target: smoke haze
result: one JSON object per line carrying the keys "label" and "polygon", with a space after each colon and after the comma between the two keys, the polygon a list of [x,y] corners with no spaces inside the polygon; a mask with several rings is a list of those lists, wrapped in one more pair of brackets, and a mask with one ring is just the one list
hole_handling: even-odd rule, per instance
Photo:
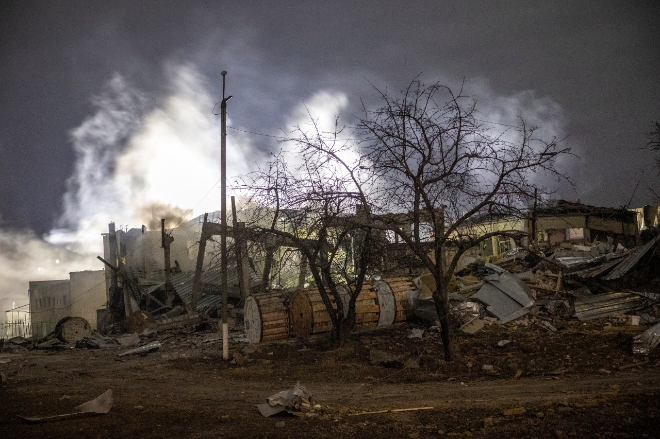
{"label": "smoke haze", "polygon": [[[174,227],[184,221],[219,208],[220,148],[219,117],[212,112],[218,99],[212,96],[207,78],[192,63],[178,65],[170,64],[165,68],[168,93],[157,99],[131,85],[121,74],[115,74],[93,100],[94,112],[77,127],[70,130],[70,141],[76,158],[73,172],[67,182],[67,191],[63,197],[63,212],[56,226],[42,239],[30,231],[0,229],[0,263],[13,269],[0,273],[0,304],[7,310],[13,300],[20,306],[27,302],[27,283],[31,280],[68,278],[68,272],[89,269],[103,269],[95,257],[103,253],[101,234],[107,231],[108,222],[115,221],[117,228],[126,229],[146,225],[151,231],[160,228],[160,218],[167,218],[167,228]],[[245,174],[268,158],[270,152],[281,149],[291,151],[292,144],[280,144],[274,136],[290,135],[297,126],[310,134],[310,118],[317,122],[320,132],[330,135],[335,129],[335,117],[340,116],[339,123],[350,127],[339,137],[350,138],[355,114],[359,114],[360,99],[349,98],[350,89],[331,87],[315,91],[292,107],[284,117],[284,129],[254,134],[247,132],[253,129],[229,118],[227,124],[237,129],[228,129],[228,178]],[[484,81],[477,80],[465,90],[477,99],[479,115],[496,133],[508,129],[503,125],[516,125],[520,115],[531,125],[540,125],[544,137],[564,137],[568,120],[560,105],[548,97],[537,97],[534,91],[524,91],[508,96],[497,95]],[[369,106],[380,105],[373,95],[360,96]],[[300,157],[292,151],[289,163],[300,164]],[[346,161],[358,159],[358,153],[347,153]],[[385,85],[390,91],[397,88]]]}

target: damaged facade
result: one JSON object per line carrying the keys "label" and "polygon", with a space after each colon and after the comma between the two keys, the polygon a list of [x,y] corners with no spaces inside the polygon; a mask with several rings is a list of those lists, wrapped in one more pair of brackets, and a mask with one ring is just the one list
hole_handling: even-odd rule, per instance
{"label": "damaged facade", "polygon": [[575,202],[559,200],[538,207],[529,211],[527,218],[522,219],[514,218],[497,218],[483,219],[468,233],[476,235],[496,231],[519,231],[528,237],[520,243],[516,243],[513,238],[496,236],[481,243],[479,249],[482,256],[500,255],[521,245],[525,246],[532,242],[541,247],[550,247],[563,243],[583,245],[588,245],[595,241],[606,241],[610,239],[614,242],[629,247],[636,245],[640,228],[638,224],[638,213],[630,210],[591,206]]}

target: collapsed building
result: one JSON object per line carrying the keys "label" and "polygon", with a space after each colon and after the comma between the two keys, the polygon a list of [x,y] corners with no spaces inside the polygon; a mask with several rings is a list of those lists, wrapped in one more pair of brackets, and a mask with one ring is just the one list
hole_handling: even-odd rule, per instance
{"label": "collapsed building", "polygon": [[[660,318],[659,296],[651,290],[660,283],[660,261],[656,253],[658,234],[650,239],[640,231],[649,230],[651,208],[634,211],[597,207],[562,201],[534,208],[524,219],[482,218],[480,227],[483,232],[515,230],[523,239],[493,237],[467,254],[448,287],[451,308],[462,332],[476,334],[485,324],[533,320],[551,330],[556,318],[594,319],[614,316],[638,324],[653,324]],[[214,236],[223,233],[219,223],[207,221],[206,214],[167,232],[163,219],[160,232],[145,229],[115,230],[113,223],[103,237],[105,271],[72,273],[69,280],[30,283],[30,300],[33,321],[43,326],[34,336],[44,336],[64,316],[80,316],[88,320],[93,328],[106,332],[141,332],[149,328],[196,324],[208,318],[217,318],[222,305],[221,275]],[[331,324],[321,297],[306,275],[303,260],[294,258],[286,279],[282,280],[282,252],[290,243],[261,237],[262,247],[247,247],[241,240],[237,223],[226,230],[231,239],[228,269],[228,307],[233,308],[234,327],[245,331],[248,341],[255,342],[328,332]],[[379,232],[379,239],[384,241],[382,275],[371,275],[356,301],[356,325],[361,326],[383,326],[413,318],[434,322],[438,319],[430,294],[435,288],[433,281],[405,250],[405,245]],[[78,300],[81,292],[90,300]],[[278,270],[271,271],[271,265],[279,265]],[[349,296],[342,291],[342,302]]]}

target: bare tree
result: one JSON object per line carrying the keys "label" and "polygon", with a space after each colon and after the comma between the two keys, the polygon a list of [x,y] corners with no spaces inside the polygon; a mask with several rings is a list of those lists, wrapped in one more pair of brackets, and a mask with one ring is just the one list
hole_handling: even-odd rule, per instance
{"label": "bare tree", "polygon": [[[280,237],[299,249],[309,262],[310,271],[332,320],[335,339],[340,340],[353,326],[355,300],[368,273],[376,268],[379,255],[383,254],[377,234],[392,230],[434,278],[436,286],[433,297],[440,320],[442,341],[446,360],[452,359],[450,318],[447,297],[447,287],[461,257],[468,249],[495,236],[521,237],[520,230],[479,231],[484,215],[493,215],[523,218],[528,201],[548,193],[539,183],[538,175],[544,173],[557,179],[567,178],[556,169],[557,157],[571,153],[556,138],[545,140],[536,136],[536,127],[527,127],[521,117],[519,126],[496,134],[477,119],[473,101],[439,84],[426,85],[415,79],[398,97],[379,91],[382,106],[373,110],[366,108],[358,123],[359,144],[337,140],[343,136],[336,123],[334,133],[323,133],[312,120],[313,135],[300,128],[292,140],[301,163],[291,172],[284,157],[276,156],[267,169],[256,171],[243,186],[251,192],[256,205],[267,207],[268,225],[262,220],[253,221],[255,233],[265,233]],[[276,226],[278,218],[286,211],[293,211],[303,219],[298,228],[284,231]],[[342,263],[342,250],[349,235],[359,244],[353,264]],[[348,312],[344,314],[337,287],[338,279],[353,286]],[[360,204],[361,215],[353,215]],[[338,304],[336,310],[332,305],[331,298]],[[450,246],[454,252],[450,255],[446,251]]]}
{"label": "bare tree", "polygon": [[[337,342],[343,341],[355,324],[355,304],[376,253],[369,224],[352,220],[361,206],[367,206],[367,199],[362,190],[361,161],[344,158],[349,148],[346,142],[338,140],[342,130],[336,129],[329,139],[320,129],[313,119],[310,133],[299,128],[291,141],[295,147],[292,155],[278,154],[264,167],[244,177],[240,186],[249,195],[250,217],[247,225],[253,239],[265,243],[266,260],[263,272],[263,285],[270,285],[270,260],[276,248],[283,246],[297,249],[306,261],[306,268],[320,294],[333,326],[332,339]],[[340,285],[350,293],[347,310],[340,296]]]}
{"label": "bare tree", "polygon": [[[393,216],[379,216],[378,226],[393,230],[432,274],[436,284],[433,297],[440,320],[445,357],[449,361],[452,357],[447,286],[464,251],[485,240],[497,235],[513,236],[520,233],[514,230],[480,233],[474,231],[483,215],[523,216],[525,207],[537,192],[542,195],[548,192],[537,183],[537,174],[544,173],[558,179],[567,178],[556,169],[557,157],[571,153],[555,138],[547,140],[536,137],[536,127],[527,127],[521,118],[519,127],[495,134],[476,118],[475,102],[439,84],[426,85],[416,79],[397,97],[376,89],[383,105],[373,110],[365,107],[358,126],[363,138],[364,159],[369,162],[373,175],[369,195],[373,213],[398,213],[396,222]],[[446,249],[451,245],[456,252],[445,263]],[[402,214],[413,228],[400,226]]]}

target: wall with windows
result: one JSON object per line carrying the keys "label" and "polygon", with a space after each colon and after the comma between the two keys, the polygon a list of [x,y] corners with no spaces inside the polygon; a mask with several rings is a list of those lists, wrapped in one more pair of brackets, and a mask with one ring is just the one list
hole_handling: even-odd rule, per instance
{"label": "wall with windows", "polygon": [[29,283],[29,294],[32,330],[32,335],[36,337],[43,337],[54,330],[55,326],[59,320],[70,315],[71,301],[70,284],[70,280],[31,281]]}

